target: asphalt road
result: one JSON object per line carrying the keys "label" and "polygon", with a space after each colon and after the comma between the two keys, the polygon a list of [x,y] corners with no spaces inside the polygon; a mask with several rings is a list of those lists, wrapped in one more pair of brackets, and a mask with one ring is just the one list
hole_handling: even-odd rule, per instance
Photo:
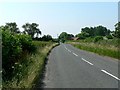
{"label": "asphalt road", "polygon": [[44,88],[118,88],[118,83],[120,80],[120,78],[118,78],[118,60],[116,59],[113,60],[113,58],[102,56],[89,52],[81,50],[76,48],[71,45],[67,44],[61,44],[53,49],[50,54],[48,58],[48,63],[46,66],[46,71],[44,81],[43,79],[44,84]]}

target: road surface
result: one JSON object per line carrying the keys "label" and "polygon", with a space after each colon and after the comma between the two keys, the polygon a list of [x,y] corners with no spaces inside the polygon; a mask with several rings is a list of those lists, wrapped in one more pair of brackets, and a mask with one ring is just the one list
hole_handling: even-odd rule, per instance
{"label": "road surface", "polygon": [[103,56],[98,55],[93,53],[81,50],[76,48],[71,45],[67,44],[60,44],[60,45],[54,48],[51,52],[48,58],[48,63],[46,66],[46,71],[44,81],[43,79],[44,84],[44,88],[118,88],[118,83],[120,80],[119,76],[118,75],[118,60]]}

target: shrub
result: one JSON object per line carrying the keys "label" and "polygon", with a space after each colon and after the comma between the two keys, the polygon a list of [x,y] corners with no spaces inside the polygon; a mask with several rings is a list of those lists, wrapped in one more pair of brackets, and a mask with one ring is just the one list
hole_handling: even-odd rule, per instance
{"label": "shrub", "polygon": [[97,42],[104,39],[103,38],[102,36],[97,36],[94,38],[94,42]]}
{"label": "shrub", "polygon": [[93,37],[89,37],[85,39],[84,42],[93,42],[94,38]]}
{"label": "shrub", "polygon": [[7,29],[6,31],[2,31],[2,68],[4,69],[3,72],[3,76],[7,78],[11,77],[11,73],[13,70],[12,66],[13,66],[16,61],[16,57],[17,59],[22,51],[21,44],[20,42],[19,44],[19,39],[15,36],[17,35],[12,35]]}
{"label": "shrub", "polygon": [[106,38],[111,39],[113,39],[112,35],[107,35]]}
{"label": "shrub", "polygon": [[19,41],[21,44],[22,51],[27,51],[31,53],[31,52],[35,52],[36,51],[36,47],[35,46],[32,42],[32,38],[28,35],[22,34],[24,35],[17,35],[17,38],[19,38]]}
{"label": "shrub", "polygon": [[14,78],[13,72],[15,64],[20,59],[22,55],[22,53],[27,52],[32,53],[36,51],[36,46],[33,44],[32,39],[29,35],[12,34],[9,30],[1,30],[2,32],[2,65],[3,71],[2,75],[3,73],[2,77],[3,75],[3,80],[11,80],[12,78],[13,76]]}

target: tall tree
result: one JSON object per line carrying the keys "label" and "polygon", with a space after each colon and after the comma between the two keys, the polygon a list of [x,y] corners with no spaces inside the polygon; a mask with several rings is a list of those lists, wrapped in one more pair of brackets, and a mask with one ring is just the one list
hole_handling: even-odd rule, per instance
{"label": "tall tree", "polygon": [[106,27],[100,26],[98,26],[94,28],[95,30],[95,36],[104,36],[108,35],[108,31]]}
{"label": "tall tree", "polygon": [[18,27],[17,29],[17,24],[14,22],[10,22],[12,23],[6,23],[5,28],[4,26],[4,30],[9,30],[13,33],[20,33],[20,31]]}
{"label": "tall tree", "polygon": [[88,36],[94,36],[94,28],[92,27],[88,28],[90,27],[86,27],[81,29],[81,33],[84,33],[82,32],[87,33],[90,35]]}
{"label": "tall tree", "polygon": [[38,27],[39,25],[35,23],[29,24],[30,23],[27,23],[21,27],[24,28],[23,34],[24,33],[30,35],[33,39],[36,33],[38,35],[36,36],[37,38],[40,34],[41,36],[41,32],[39,28]]}
{"label": "tall tree", "polygon": [[76,35],[76,37],[78,37],[80,39],[84,39],[90,36],[89,33],[83,32]]}
{"label": "tall tree", "polygon": [[75,36],[72,34],[68,34],[67,37],[68,40],[70,40]]}
{"label": "tall tree", "polygon": [[62,39],[67,40],[68,34],[66,32],[62,32],[59,36],[59,39]]}
{"label": "tall tree", "polygon": [[51,35],[44,35],[42,38],[43,41],[48,41],[53,40]]}
{"label": "tall tree", "polygon": [[84,33],[82,32],[89,34],[90,38],[92,36],[105,36],[110,34],[110,30],[105,27],[101,26],[96,26],[98,27],[89,27],[91,28],[87,27],[81,29],[81,33]]}

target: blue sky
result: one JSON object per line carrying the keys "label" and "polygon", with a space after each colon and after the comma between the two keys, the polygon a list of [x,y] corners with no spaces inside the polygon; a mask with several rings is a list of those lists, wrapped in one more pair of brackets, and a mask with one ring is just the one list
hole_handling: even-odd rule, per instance
{"label": "blue sky", "polygon": [[19,28],[22,30],[21,26],[27,22],[31,23],[34,22],[39,24],[40,25],[39,28],[41,29],[42,33],[42,35],[47,34],[49,34],[53,36],[53,37],[57,37],[57,33],[59,35],[60,33],[64,31],[69,33],[73,33],[74,35],[80,33],[81,28],[88,26],[94,26],[101,25],[105,26],[109,29],[114,30],[114,26],[118,20],[118,3],[116,2],[31,2],[33,3],[27,2],[22,2],[20,3],[8,3],[0,4],[0,25],[4,25],[7,22],[15,22],[17,23]]}

